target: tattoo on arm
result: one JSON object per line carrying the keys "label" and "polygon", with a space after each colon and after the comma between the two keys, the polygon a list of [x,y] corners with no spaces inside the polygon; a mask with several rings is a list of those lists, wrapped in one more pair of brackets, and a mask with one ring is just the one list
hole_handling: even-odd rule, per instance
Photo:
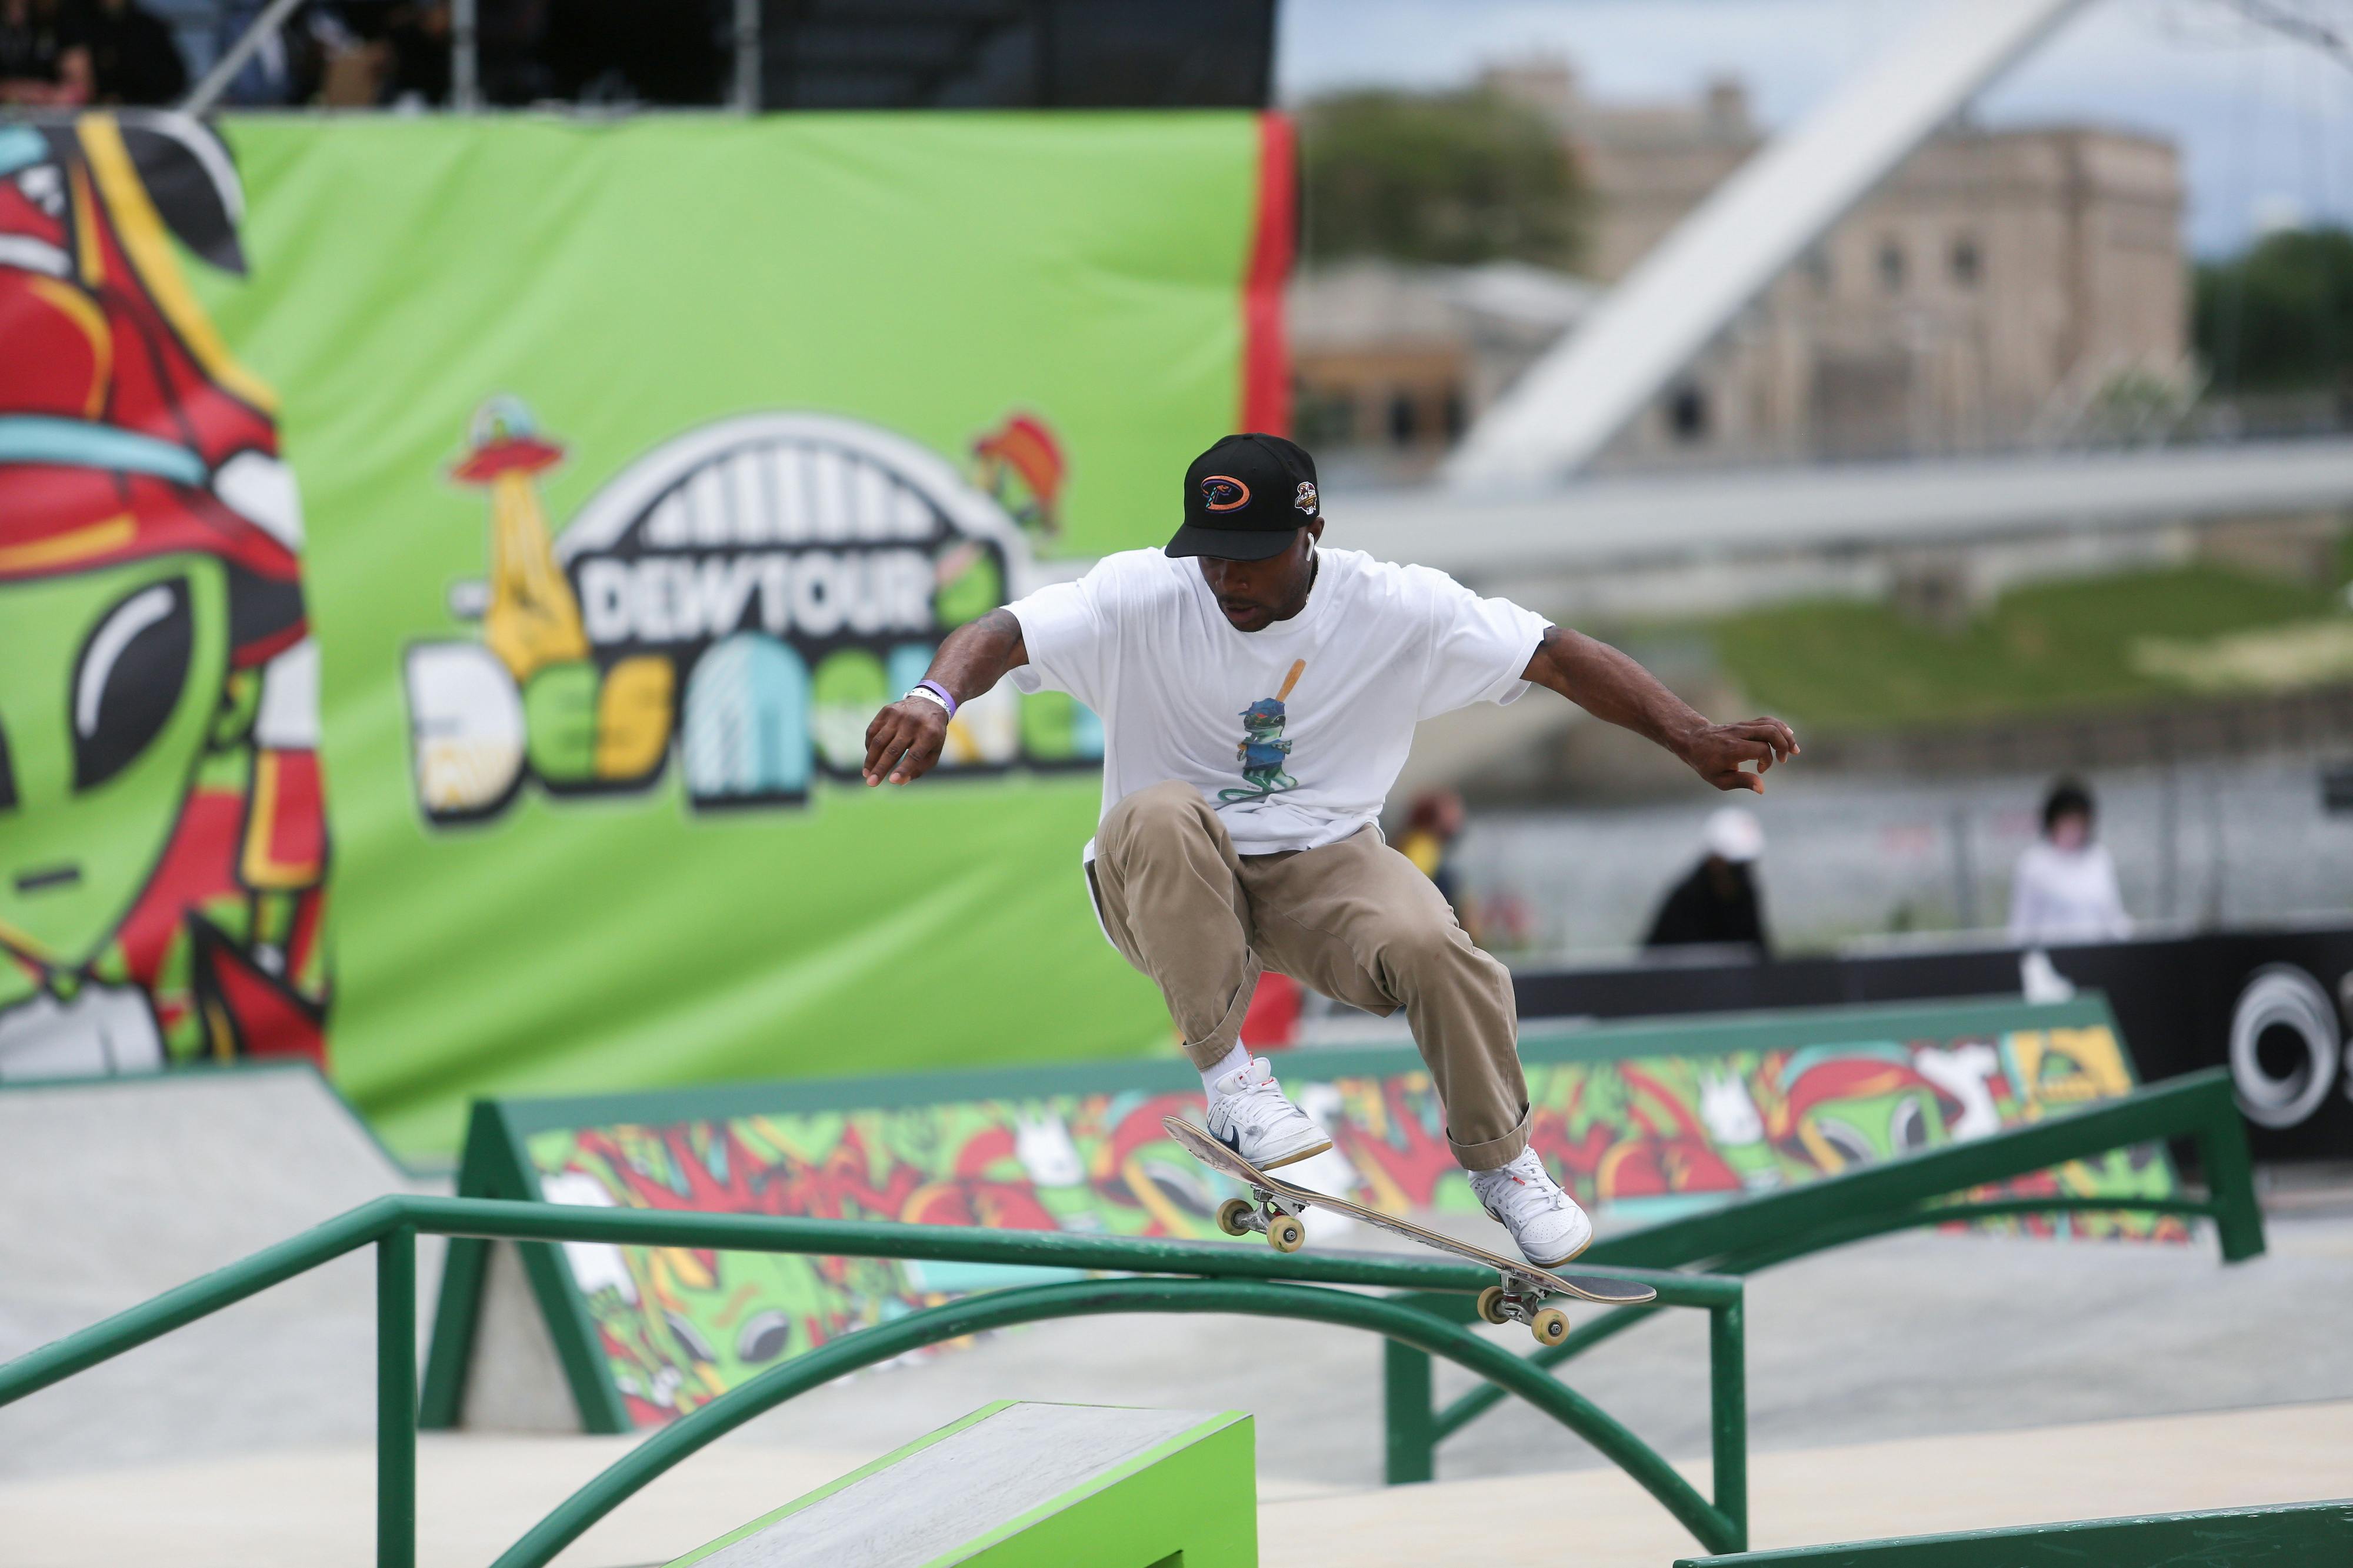
{"label": "tattoo on arm", "polygon": [[1571,629],[1547,626],[1524,678],[1556,691],[1606,721],[1629,729],[1676,752],[1690,736],[1707,726],[1707,721],[1633,659],[1611,646]]}
{"label": "tattoo on arm", "polygon": [[1001,606],[948,634],[932,661],[926,677],[948,688],[960,705],[990,690],[1005,674],[1029,661],[1019,621],[1008,608]]}

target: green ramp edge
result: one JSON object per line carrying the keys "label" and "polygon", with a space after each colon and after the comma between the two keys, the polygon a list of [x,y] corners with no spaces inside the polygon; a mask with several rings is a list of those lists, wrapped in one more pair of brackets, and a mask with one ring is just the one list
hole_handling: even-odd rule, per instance
{"label": "green ramp edge", "polygon": [[[1043,1568],[1082,1561],[1105,1568],[1148,1568],[1174,1558],[1190,1568],[1254,1568],[1257,1563],[1254,1426],[1246,1412],[1209,1415],[1072,1480],[1065,1489],[1011,1517],[977,1525],[970,1536],[926,1557],[898,1554],[871,1560],[892,1568]],[[992,1403],[720,1537],[667,1565],[686,1568],[776,1531],[776,1550],[791,1553],[793,1519],[864,1482],[876,1482],[874,1496],[887,1509],[892,1473],[927,1450],[1014,1411],[1028,1415],[1058,1408],[1050,1404],[1006,1400]],[[742,1554],[746,1562],[768,1560],[755,1546]],[[1097,1414],[1111,1407],[1065,1406]]]}

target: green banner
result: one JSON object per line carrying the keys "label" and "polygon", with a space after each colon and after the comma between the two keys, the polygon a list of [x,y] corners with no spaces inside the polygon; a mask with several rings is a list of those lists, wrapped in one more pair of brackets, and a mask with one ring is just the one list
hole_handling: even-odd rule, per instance
{"label": "green banner", "polygon": [[947,772],[913,791],[868,792],[854,778],[867,720],[917,676],[944,631],[1097,554],[1168,533],[1185,460],[1245,416],[1267,261],[1288,238],[1261,234],[1261,171],[1281,123],[1238,113],[643,118],[607,126],[524,119],[241,119],[227,127],[245,183],[248,277],[197,281],[222,337],[279,396],[284,454],[300,481],[333,857],[334,1077],[397,1146],[453,1148],[469,1096],[1071,1058],[1157,1049],[1166,1031],[1155,994],[1105,947],[1086,903],[1076,858],[1098,809],[1100,726],[1066,700],[996,694],[958,716]]}

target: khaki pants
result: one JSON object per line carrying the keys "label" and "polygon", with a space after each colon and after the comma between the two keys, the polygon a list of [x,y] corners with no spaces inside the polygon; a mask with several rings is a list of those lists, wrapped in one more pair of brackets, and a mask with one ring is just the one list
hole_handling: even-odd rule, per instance
{"label": "khaki pants", "polygon": [[1195,789],[1171,781],[1129,795],[1101,822],[1092,874],[1098,911],[1115,947],[1159,985],[1194,1064],[1207,1069],[1229,1053],[1261,971],[1271,967],[1340,1001],[1386,1016],[1403,1006],[1445,1112],[1450,1145],[1465,1169],[1490,1169],[1510,1162],[1527,1144],[1527,1095],[1515,1047],[1515,1005],[1507,970],[1469,940],[1434,884],[1369,826],[1336,844],[1303,851],[1239,857],[1219,818]]}

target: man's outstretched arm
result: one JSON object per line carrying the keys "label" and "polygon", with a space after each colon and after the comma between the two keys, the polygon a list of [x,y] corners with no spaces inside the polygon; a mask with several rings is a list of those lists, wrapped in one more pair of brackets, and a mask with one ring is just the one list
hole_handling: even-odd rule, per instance
{"label": "man's outstretched arm", "polygon": [[[1001,606],[948,634],[931,663],[925,678],[945,687],[960,705],[991,689],[1006,673],[1028,661],[1020,623],[1010,611]],[[869,727],[863,776],[870,788],[885,781],[903,784],[922,776],[939,761],[948,723],[945,709],[923,697],[902,698],[881,710]]]}
{"label": "man's outstretched arm", "polygon": [[[1763,792],[1762,772],[1799,751],[1790,728],[1777,719],[1762,718],[1725,724],[1711,724],[1631,658],[1614,647],[1573,630],[1549,626],[1522,678],[1554,690],[1601,719],[1640,733],[1672,752],[1717,789]],[[1744,771],[1743,763],[1757,763],[1756,773]]]}

